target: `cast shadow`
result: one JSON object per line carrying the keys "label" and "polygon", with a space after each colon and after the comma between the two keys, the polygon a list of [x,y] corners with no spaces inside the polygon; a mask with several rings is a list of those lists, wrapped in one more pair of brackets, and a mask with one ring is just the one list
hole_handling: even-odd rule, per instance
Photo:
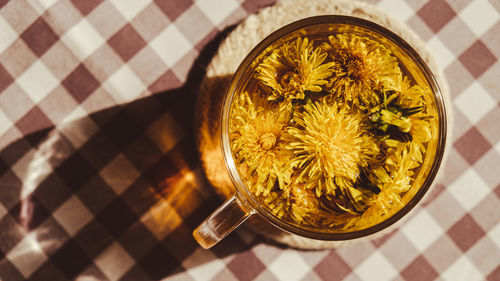
{"label": "cast shadow", "polygon": [[[11,143],[0,152],[0,201],[8,211],[8,215],[0,219],[0,253],[8,253],[26,236],[30,236],[49,259],[35,269],[30,280],[60,280],[87,277],[103,279],[117,259],[128,267],[121,280],[160,279],[250,248],[258,240],[252,235],[244,241],[239,235],[232,234],[211,250],[202,250],[194,240],[191,233],[206,217],[222,203],[215,195],[203,173],[195,142],[193,115],[199,87],[205,76],[205,69],[221,42],[235,26],[230,26],[220,33],[203,49],[191,69],[184,86],[100,111],[54,128],[48,128]],[[11,252],[9,258],[30,258],[34,249],[26,248]],[[227,84],[230,77],[214,78]],[[9,263],[2,254],[0,267]],[[12,165],[23,167],[16,170]]]}

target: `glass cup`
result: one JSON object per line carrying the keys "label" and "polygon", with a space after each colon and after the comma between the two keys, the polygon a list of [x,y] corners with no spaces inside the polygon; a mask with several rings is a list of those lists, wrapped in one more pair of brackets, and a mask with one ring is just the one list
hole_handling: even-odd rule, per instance
{"label": "glass cup", "polygon": [[[385,28],[369,21],[353,17],[332,15],[330,16],[320,16],[303,19],[285,26],[271,34],[258,44],[246,57],[236,71],[226,91],[220,119],[221,125],[220,134],[225,165],[236,190],[236,194],[216,210],[193,232],[193,236],[202,247],[210,248],[222,239],[251,216],[258,215],[273,225],[280,229],[293,234],[313,239],[331,241],[350,240],[368,236],[385,229],[397,222],[411,211],[429,190],[440,166],[444,154],[447,126],[443,97],[435,77],[422,59],[412,47],[397,35]],[[415,173],[410,189],[402,195],[400,203],[394,205],[385,216],[372,225],[345,229],[335,228],[319,228],[298,224],[288,220],[277,217],[250,192],[240,174],[231,150],[230,133],[231,108],[235,96],[245,89],[256,70],[256,66],[277,47],[298,37],[306,36],[314,41],[327,38],[330,34],[352,32],[377,41],[389,49],[397,59],[401,69],[413,78],[415,83],[430,90],[430,94],[426,97],[428,108],[434,117],[431,122],[432,138],[427,144],[426,152],[422,163]]]}

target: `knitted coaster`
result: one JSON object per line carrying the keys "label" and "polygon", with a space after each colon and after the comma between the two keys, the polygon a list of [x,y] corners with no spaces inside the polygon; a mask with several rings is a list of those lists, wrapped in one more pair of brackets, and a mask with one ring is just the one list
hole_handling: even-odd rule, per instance
{"label": "knitted coaster", "polygon": [[[272,32],[288,24],[303,18],[321,15],[346,15],[365,19],[376,23],[387,28],[397,34],[407,42],[417,51],[436,77],[446,100],[448,90],[444,77],[435,60],[425,46],[423,41],[405,25],[369,4],[355,1],[333,0],[313,0],[309,1],[289,0],[261,10],[258,14],[249,16],[233,30],[221,45],[207,68],[206,76],[201,86],[196,107],[195,125],[197,138],[197,144],[205,174],[219,196],[225,199],[231,198],[235,191],[225,167],[220,144],[220,114],[225,90],[238,66],[251,49]],[[259,216],[255,214],[244,224],[260,234],[279,243],[301,249],[322,249],[333,248],[353,241],[366,240],[367,237],[346,241],[322,241],[310,239],[287,233],[276,228]],[[394,225],[381,233],[386,233],[393,229]],[[448,124],[451,124],[450,120],[448,115]],[[381,235],[380,231],[375,236]]]}

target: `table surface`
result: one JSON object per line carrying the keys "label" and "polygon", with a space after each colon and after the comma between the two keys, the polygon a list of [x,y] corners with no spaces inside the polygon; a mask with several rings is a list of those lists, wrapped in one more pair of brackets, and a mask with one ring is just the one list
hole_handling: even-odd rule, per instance
{"label": "table surface", "polygon": [[0,6],[0,280],[13,280],[246,280],[500,280],[500,35],[500,1],[424,1],[371,1],[389,14],[406,23],[424,40],[435,55],[450,85],[454,123],[448,161],[430,195],[413,216],[397,229],[377,240],[361,242],[334,250],[316,251],[299,251],[276,245],[244,229],[238,230],[211,250],[202,250],[193,239],[190,232],[219,204],[203,175],[194,142],[192,123],[193,106],[204,69],[223,37],[232,26],[274,1],[228,0],[107,1],[97,0],[1,0]]}

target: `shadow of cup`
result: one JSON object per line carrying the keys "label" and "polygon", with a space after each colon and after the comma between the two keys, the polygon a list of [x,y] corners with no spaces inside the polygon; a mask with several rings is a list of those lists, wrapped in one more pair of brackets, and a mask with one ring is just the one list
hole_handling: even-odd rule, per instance
{"label": "shadow of cup", "polygon": [[[195,62],[183,87],[156,94],[125,104],[113,106],[36,133],[36,142],[28,143],[30,136],[14,141],[1,150],[2,158],[9,158],[15,166],[1,173],[0,197],[9,214],[0,219],[2,234],[0,249],[13,261],[26,267],[26,271],[41,276],[51,271],[70,279],[92,276],[99,279],[103,275],[140,274],[159,279],[243,249],[249,245],[237,237],[230,239],[212,252],[200,252],[190,232],[221,203],[214,195],[203,174],[195,144],[193,112],[198,88],[205,75],[205,68],[220,42],[232,28],[228,28],[207,45]],[[193,255],[198,257],[186,263],[186,258]]]}

